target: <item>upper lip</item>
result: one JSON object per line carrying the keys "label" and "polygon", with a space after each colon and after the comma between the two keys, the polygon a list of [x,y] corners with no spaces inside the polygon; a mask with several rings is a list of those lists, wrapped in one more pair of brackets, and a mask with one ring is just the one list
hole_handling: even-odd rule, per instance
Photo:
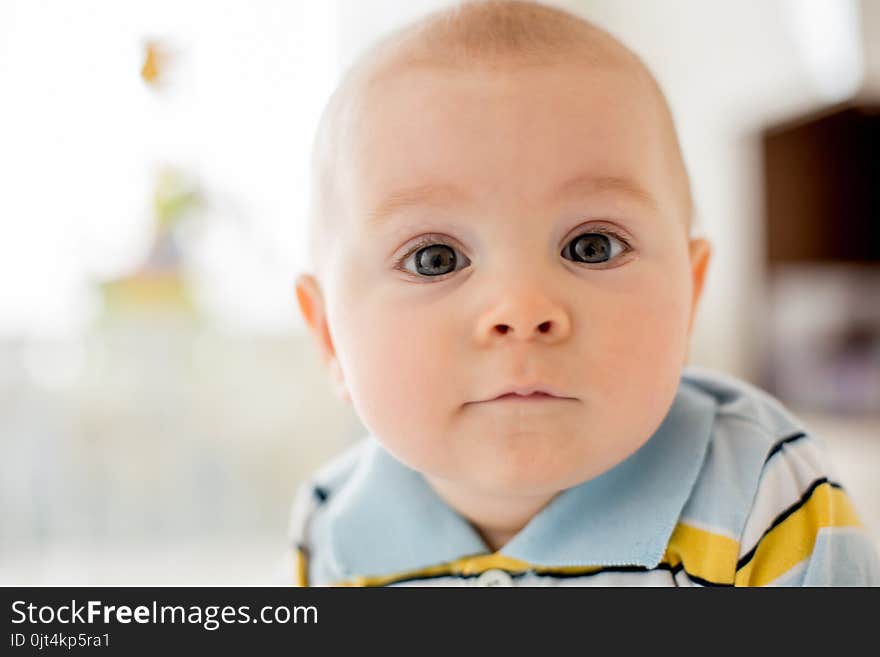
{"label": "upper lip", "polygon": [[508,394],[515,394],[521,396],[527,396],[536,393],[541,393],[555,397],[562,398],[571,398],[556,387],[544,384],[538,383],[536,384],[513,386],[508,386],[502,389],[484,401],[491,401]]}

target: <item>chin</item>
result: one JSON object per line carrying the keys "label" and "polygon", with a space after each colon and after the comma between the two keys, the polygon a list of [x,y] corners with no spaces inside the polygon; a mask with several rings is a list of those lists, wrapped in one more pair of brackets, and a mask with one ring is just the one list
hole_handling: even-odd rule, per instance
{"label": "chin", "polygon": [[548,495],[576,486],[601,475],[617,466],[638,450],[647,441],[643,441],[623,449],[617,444],[618,451],[610,453],[573,453],[569,451],[561,451],[556,454],[540,453],[529,454],[525,453],[507,461],[500,459],[494,462],[495,467],[472,473],[473,479],[481,481],[487,487],[491,486],[498,494],[519,495]]}
{"label": "chin", "polygon": [[473,473],[473,479],[479,482],[479,486],[499,495],[520,496],[543,496],[555,494],[565,489],[579,484],[599,474],[594,468],[573,470],[570,462],[562,467],[551,467],[537,460],[522,467],[516,466],[506,467],[501,463],[496,463],[497,467],[489,471],[484,470],[478,473]]}

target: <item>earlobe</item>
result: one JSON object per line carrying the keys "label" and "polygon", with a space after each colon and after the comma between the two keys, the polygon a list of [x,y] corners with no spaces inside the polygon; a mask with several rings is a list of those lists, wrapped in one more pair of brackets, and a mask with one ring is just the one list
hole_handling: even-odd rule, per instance
{"label": "earlobe", "polygon": [[350,402],[350,397],[341,367],[337,358],[333,357],[330,362],[331,375],[335,385],[337,395],[346,402]]}

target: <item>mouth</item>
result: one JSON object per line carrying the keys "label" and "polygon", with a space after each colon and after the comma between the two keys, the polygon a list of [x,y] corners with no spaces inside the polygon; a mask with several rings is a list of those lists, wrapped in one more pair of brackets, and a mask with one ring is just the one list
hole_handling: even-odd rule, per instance
{"label": "mouth", "polygon": [[551,394],[540,392],[537,392],[524,395],[516,393],[506,393],[488,401],[521,402],[528,402],[532,403],[536,402],[559,401],[565,400],[571,398],[559,397]]}
{"label": "mouth", "polygon": [[567,401],[575,400],[574,398],[566,396],[559,391],[551,387],[543,385],[525,386],[509,388],[502,390],[498,395],[481,400],[485,402],[528,403]]}

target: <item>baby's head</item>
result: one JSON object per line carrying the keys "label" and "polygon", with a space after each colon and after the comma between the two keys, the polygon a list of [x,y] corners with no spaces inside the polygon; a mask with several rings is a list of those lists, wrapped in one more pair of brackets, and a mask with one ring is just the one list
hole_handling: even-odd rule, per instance
{"label": "baby's head", "polygon": [[[449,501],[494,501],[516,497],[542,500],[610,469],[642,446],[658,427],[671,406],[686,358],[691,327],[708,260],[708,243],[689,237],[692,209],[689,186],[672,119],[661,91],[638,58],[605,32],[563,11],[526,2],[478,2],[435,13],[382,41],[349,72],[325,110],[315,144],[309,271],[296,281],[300,309],[340,389],[371,433],[397,458],[418,471]],[[510,391],[528,392],[534,388],[554,395],[494,399]]]}

